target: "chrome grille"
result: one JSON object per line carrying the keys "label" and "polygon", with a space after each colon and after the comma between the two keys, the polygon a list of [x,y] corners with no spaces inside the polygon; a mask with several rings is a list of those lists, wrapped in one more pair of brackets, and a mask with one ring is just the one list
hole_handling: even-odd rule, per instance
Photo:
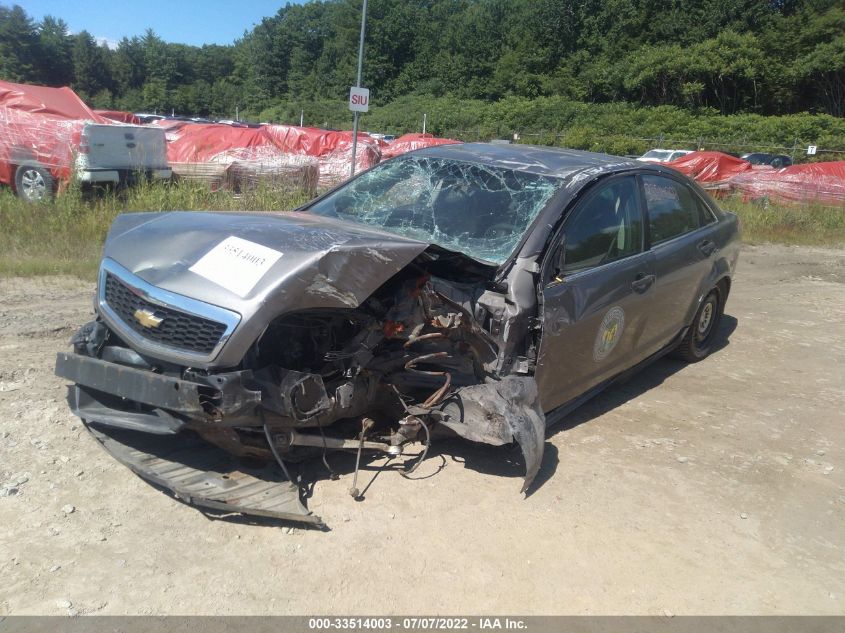
{"label": "chrome grille", "polygon": [[[145,339],[176,349],[205,354],[213,352],[228,328],[224,324],[149,302],[134,292],[111,273],[105,273],[104,296],[106,303],[125,325]],[[148,311],[162,320],[158,327],[144,327],[135,316],[137,310]]]}

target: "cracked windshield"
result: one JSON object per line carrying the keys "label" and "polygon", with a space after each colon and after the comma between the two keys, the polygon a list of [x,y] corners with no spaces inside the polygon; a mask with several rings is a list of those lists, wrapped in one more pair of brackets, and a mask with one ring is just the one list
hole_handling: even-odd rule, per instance
{"label": "cracked windshield", "polygon": [[421,157],[409,157],[380,165],[312,206],[309,210],[320,215],[339,218],[373,226],[398,235],[436,244],[486,262],[500,264],[507,259],[532,221],[562,184],[561,180],[528,173],[444,159]]}

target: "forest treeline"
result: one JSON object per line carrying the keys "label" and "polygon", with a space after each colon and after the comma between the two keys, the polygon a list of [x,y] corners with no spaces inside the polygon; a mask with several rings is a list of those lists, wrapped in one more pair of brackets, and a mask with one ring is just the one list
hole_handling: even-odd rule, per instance
{"label": "forest treeline", "polygon": [[[841,0],[369,0],[364,76],[375,106],[417,99],[459,103],[493,103],[510,100],[599,104],[625,102],[642,106],[669,106],[696,113],[779,115],[803,112],[845,117],[845,3]],[[95,107],[232,118],[236,109],[251,116],[290,110],[284,104],[343,101],[354,80],[361,0],[314,0],[301,5],[286,5],[231,45],[192,46],[164,41],[149,29],[143,37],[122,38],[114,49],[97,43],[90,32],[70,33],[66,22],[50,16],[36,22],[19,6],[0,5],[0,79],[72,87]]]}

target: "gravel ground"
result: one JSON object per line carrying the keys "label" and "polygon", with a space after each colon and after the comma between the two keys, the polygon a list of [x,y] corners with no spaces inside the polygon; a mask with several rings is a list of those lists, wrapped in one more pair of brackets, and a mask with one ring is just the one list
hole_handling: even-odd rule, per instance
{"label": "gravel ground", "polygon": [[440,444],[411,481],[377,469],[377,460],[364,471],[365,499],[357,503],[347,495],[352,465],[338,458],[343,478],[331,482],[315,464],[305,474],[317,479],[308,505],[331,526],[326,532],[241,520],[212,520],[147,485],[103,452],[65,407],[63,382],[51,375],[55,354],[91,313],[91,285],[67,278],[0,279],[0,614],[395,614],[399,613],[532,614],[845,614],[845,251],[763,246],[745,248],[722,326],[722,347],[705,362],[689,366],[670,360],[659,361],[628,382],[603,393],[549,433],[539,485],[527,499],[519,494],[522,474],[516,451],[452,442]]}

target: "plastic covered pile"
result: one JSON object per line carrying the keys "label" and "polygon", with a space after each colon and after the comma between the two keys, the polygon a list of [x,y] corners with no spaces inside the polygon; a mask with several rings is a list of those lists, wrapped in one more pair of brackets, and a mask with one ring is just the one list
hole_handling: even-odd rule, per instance
{"label": "plastic covered pile", "polygon": [[701,151],[688,154],[674,161],[669,162],[664,164],[692,178],[704,188],[712,192],[721,192],[726,193],[731,190],[731,182],[737,175],[753,171],[753,166],[749,162],[724,153],[713,151]]}
{"label": "plastic covered pile", "polygon": [[461,141],[445,138],[437,138],[430,134],[409,133],[399,137],[388,144],[381,150],[382,158],[386,160],[413,150],[439,145],[448,144],[457,144]]}
{"label": "plastic covered pile", "polygon": [[[155,123],[165,128],[168,148],[168,158],[175,173],[184,178],[208,179],[215,186],[229,181],[254,183],[261,179],[300,184],[306,191],[314,191],[316,187],[327,188],[346,180],[350,174],[352,143],[352,133],[282,125],[264,125],[256,127],[244,127],[221,124],[201,124],[162,120]],[[381,160],[381,153],[377,142],[366,134],[359,134],[356,155],[356,173],[370,168]],[[210,165],[232,165],[223,169],[211,167]]]}
{"label": "plastic covered pile", "polygon": [[53,88],[0,81],[0,183],[13,184],[16,166],[28,161],[38,162],[49,170],[54,179],[61,181],[69,181],[72,171],[74,153],[79,144],[82,130],[87,122],[106,123],[112,122],[92,111],[70,88]]}
{"label": "plastic covered pile", "polygon": [[[352,147],[353,133],[349,131],[332,131],[313,128],[283,125],[269,125],[263,126],[279,148],[286,152],[316,157],[320,166],[319,183],[321,188],[333,187],[349,178],[352,159]],[[356,153],[356,174],[379,163],[382,159],[382,149],[378,141],[366,134],[358,133]]]}
{"label": "plastic covered pile", "polygon": [[95,113],[111,121],[121,123],[135,125],[141,125],[143,122],[134,114],[129,112],[110,110],[94,110]]}
{"label": "plastic covered pile", "polygon": [[312,157],[291,154],[280,149],[264,127],[243,127],[220,124],[207,124],[162,120],[155,124],[165,128],[168,159],[175,174],[180,178],[208,182],[214,190],[223,186],[238,191],[255,187],[260,182],[275,188],[302,189],[312,194],[316,189],[319,173],[318,161]]}
{"label": "plastic covered pile", "polygon": [[738,175],[731,180],[731,188],[747,200],[767,200],[782,204],[815,202],[823,204],[840,206],[845,204],[845,161],[837,161],[795,165],[785,168],[770,170],[756,170]]}
{"label": "plastic covered pile", "polygon": [[845,204],[845,161],[813,163],[774,169],[768,166],[753,166],[748,162],[720,152],[695,152],[665,164],[691,177],[712,193],[721,194],[736,193],[746,200],[767,200],[781,204],[814,203],[839,206]]}

